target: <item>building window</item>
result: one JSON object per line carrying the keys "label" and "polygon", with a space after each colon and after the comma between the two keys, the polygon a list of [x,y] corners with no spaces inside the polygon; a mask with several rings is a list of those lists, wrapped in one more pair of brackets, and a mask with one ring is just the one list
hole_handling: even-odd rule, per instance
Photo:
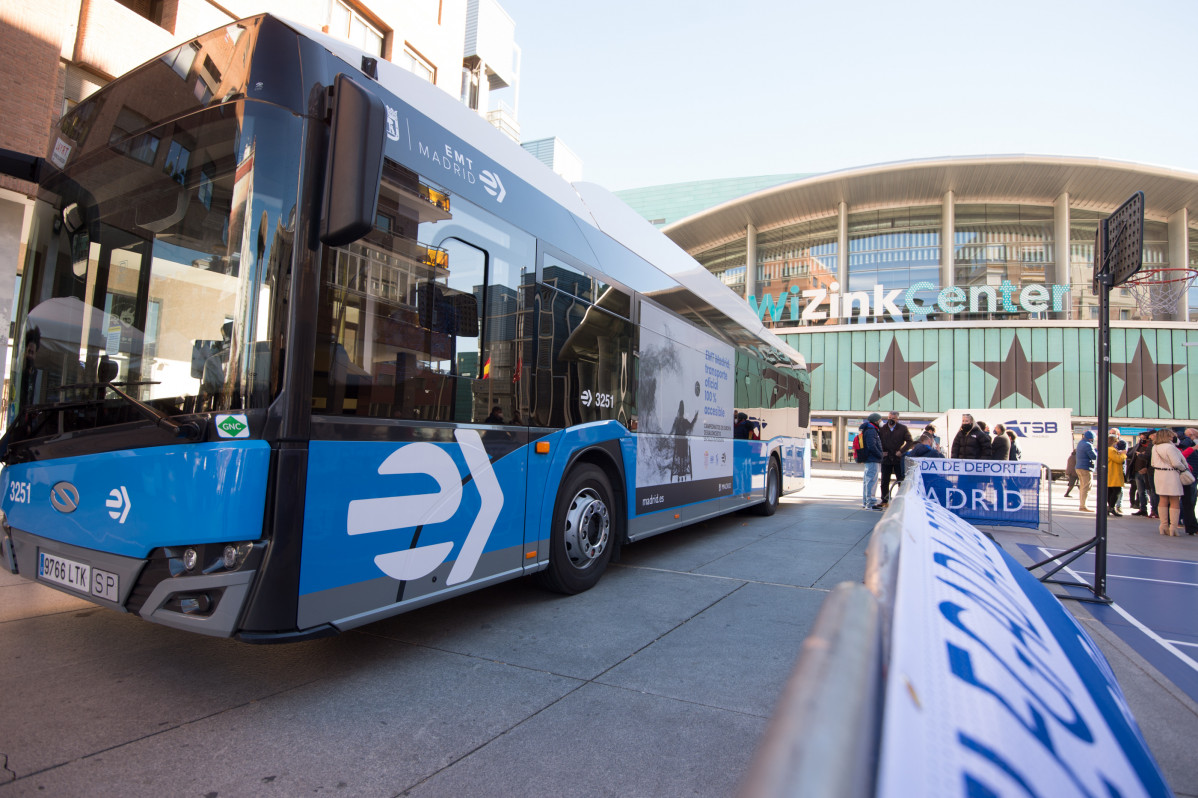
{"label": "building window", "polygon": [[[1190,227],[1188,230],[1188,268],[1198,270],[1198,227]],[[1192,285],[1188,290],[1188,298],[1189,318],[1192,319],[1198,318],[1198,286]]]}
{"label": "building window", "polygon": [[331,6],[330,13],[329,34],[341,37],[363,50],[384,57],[384,34],[355,9],[339,0],[334,0]]}
{"label": "building window", "polygon": [[436,83],[436,69],[430,62],[414,50],[409,45],[405,45],[403,56],[395,60],[397,64],[431,83]]}
{"label": "building window", "polygon": [[955,229],[953,235],[954,267],[954,285],[961,287],[973,297],[977,291],[979,312],[954,314],[955,320],[1027,318],[1029,314],[1022,312],[1013,314],[996,307],[1001,287],[1008,282],[1016,286],[1046,283],[1050,264],[1055,263],[1055,209],[1049,205],[983,204],[958,204],[955,209]]}
{"label": "building window", "polygon": [[[1110,217],[1108,212],[1098,212],[1072,208],[1070,212],[1070,274],[1072,319],[1098,319],[1098,299],[1092,288],[1095,234],[1100,220]],[[1143,270],[1169,267],[1168,240],[1168,226],[1165,222],[1144,221]],[[1134,297],[1125,289],[1111,291],[1110,300],[1112,315],[1118,313],[1119,318],[1134,320],[1153,320],[1151,315],[1142,313]]]}
{"label": "building window", "polygon": [[159,26],[171,30],[168,26],[164,24],[164,0],[118,0],[119,4]]}
{"label": "building window", "polygon": [[[925,284],[913,295],[917,305],[928,306],[935,304],[937,290],[926,288],[927,283],[939,287],[942,205],[929,205],[850,213],[848,220],[848,286],[840,287],[848,302],[856,302],[847,307],[864,309],[865,303],[858,298],[861,292],[871,292],[877,284],[884,286],[886,290],[907,289],[918,284]],[[869,316],[855,309],[851,317],[846,314],[845,319],[854,323],[896,320],[875,315],[880,309],[871,307]]]}
{"label": "building window", "polygon": [[795,326],[801,322],[794,312],[797,305],[790,298],[808,289],[821,289],[831,293],[837,278],[839,260],[838,247],[838,216],[831,216],[758,233],[757,242],[757,280],[755,302],[764,323],[772,327]]}
{"label": "building window", "polygon": [[696,260],[742,297],[745,297],[745,285],[747,270],[746,265],[747,242],[743,237],[732,242],[720,245],[694,256]]}

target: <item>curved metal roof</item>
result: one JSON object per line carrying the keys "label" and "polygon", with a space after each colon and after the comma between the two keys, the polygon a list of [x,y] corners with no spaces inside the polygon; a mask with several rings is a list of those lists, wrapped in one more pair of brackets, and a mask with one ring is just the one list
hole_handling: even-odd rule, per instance
{"label": "curved metal roof", "polygon": [[1155,166],[1093,158],[1025,155],[955,157],[864,166],[805,178],[730,201],[664,227],[663,231],[686,251],[694,253],[744,237],[746,225],[752,224],[760,231],[835,214],[842,200],[853,211],[940,203],[947,192],[953,190],[956,203],[1011,203],[1050,204],[1067,191],[1070,207],[1105,212],[1113,211],[1137,190],[1145,191],[1147,217],[1162,221],[1183,208],[1189,208],[1193,220],[1198,212],[1198,174]]}

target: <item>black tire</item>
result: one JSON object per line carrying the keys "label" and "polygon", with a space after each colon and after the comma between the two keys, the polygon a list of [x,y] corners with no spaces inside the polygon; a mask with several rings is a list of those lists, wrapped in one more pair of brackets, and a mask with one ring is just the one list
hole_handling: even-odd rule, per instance
{"label": "black tire", "polygon": [[617,544],[619,525],[613,493],[608,477],[598,466],[582,464],[572,469],[560,488],[553,513],[550,540],[549,566],[537,575],[543,586],[553,591],[572,595],[588,590],[598,582],[611,559],[613,550]]}
{"label": "black tire", "polygon": [[772,456],[768,460],[765,488],[765,501],[748,508],[753,514],[761,516],[772,516],[777,511],[781,490],[780,471],[777,458]]}

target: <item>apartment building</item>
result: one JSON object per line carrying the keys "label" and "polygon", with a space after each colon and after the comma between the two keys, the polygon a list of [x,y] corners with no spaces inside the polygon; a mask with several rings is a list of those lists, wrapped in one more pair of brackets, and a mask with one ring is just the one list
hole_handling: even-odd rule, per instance
{"label": "apartment building", "polygon": [[[0,94],[0,148],[45,157],[49,132],[67,110],[117,76],[191,38],[243,17],[269,12],[344,39],[414,72],[479,112],[513,140],[520,140],[517,118],[520,59],[513,20],[496,0],[377,0],[367,3],[352,0],[93,0],[5,0],[0,5],[0,76],[7,86]],[[0,175],[0,329],[8,328],[28,225],[33,184]],[[1,348],[9,336],[0,334]]]}

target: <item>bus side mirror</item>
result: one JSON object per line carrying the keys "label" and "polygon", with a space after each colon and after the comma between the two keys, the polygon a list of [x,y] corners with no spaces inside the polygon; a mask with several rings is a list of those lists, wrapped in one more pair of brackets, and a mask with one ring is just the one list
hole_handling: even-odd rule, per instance
{"label": "bus side mirror", "polygon": [[319,240],[330,246],[344,246],[366,235],[374,227],[385,145],[386,110],[381,100],[343,73],[336,77],[333,95],[333,109],[326,168]]}

